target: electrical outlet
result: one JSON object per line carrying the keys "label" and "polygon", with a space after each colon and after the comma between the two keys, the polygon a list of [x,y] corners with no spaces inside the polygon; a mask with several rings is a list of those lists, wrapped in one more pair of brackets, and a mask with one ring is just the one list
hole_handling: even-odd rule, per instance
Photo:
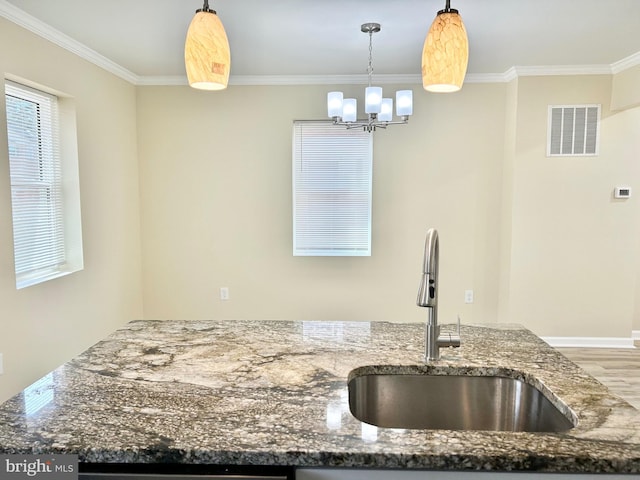
{"label": "electrical outlet", "polygon": [[220,299],[224,301],[230,300],[229,299],[229,288],[227,287],[221,287],[220,290]]}
{"label": "electrical outlet", "polygon": [[474,294],[473,290],[465,290],[464,302],[467,304],[469,304],[473,303],[474,299]]}

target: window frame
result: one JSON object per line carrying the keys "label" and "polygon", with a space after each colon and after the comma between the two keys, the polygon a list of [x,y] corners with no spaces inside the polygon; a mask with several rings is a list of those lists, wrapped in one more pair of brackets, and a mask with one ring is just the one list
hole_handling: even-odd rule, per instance
{"label": "window frame", "polygon": [[[83,260],[75,112],[73,101],[40,88],[29,86],[23,83],[5,79],[5,112],[7,124],[7,141],[10,172],[14,257],[16,288],[20,289],[69,274],[84,269]],[[34,105],[33,111],[28,111],[29,104]]]}

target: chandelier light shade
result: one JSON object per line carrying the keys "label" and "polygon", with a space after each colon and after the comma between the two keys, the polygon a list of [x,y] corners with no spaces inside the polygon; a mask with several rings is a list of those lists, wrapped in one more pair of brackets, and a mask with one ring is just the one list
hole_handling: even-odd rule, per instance
{"label": "chandelier light shade", "polygon": [[374,131],[378,128],[385,128],[389,125],[400,124],[406,124],[413,111],[412,90],[404,90],[396,92],[396,115],[401,119],[393,122],[393,99],[383,97],[383,91],[381,87],[372,86],[372,34],[380,31],[381,27],[379,23],[366,23],[360,26],[362,32],[369,34],[368,86],[365,90],[365,112],[367,116],[367,120],[357,121],[357,100],[353,98],[343,98],[343,93],[336,91],[327,93],[327,105],[328,115],[333,121],[334,125],[343,125],[348,129],[361,128],[368,132]]}
{"label": "chandelier light shade", "polygon": [[466,73],[468,61],[468,39],[464,24],[458,11],[450,8],[450,0],[447,0],[445,9],[438,12],[429,30],[424,44],[422,58],[422,77],[424,90],[442,93],[457,91],[461,89]]}
{"label": "chandelier light shade", "polygon": [[208,0],[205,0],[203,8],[198,10],[191,22],[187,34],[185,44],[185,66],[189,84],[192,88],[207,90],[219,90],[227,88],[230,71],[230,49],[226,33],[223,25],[215,11],[209,9]]}

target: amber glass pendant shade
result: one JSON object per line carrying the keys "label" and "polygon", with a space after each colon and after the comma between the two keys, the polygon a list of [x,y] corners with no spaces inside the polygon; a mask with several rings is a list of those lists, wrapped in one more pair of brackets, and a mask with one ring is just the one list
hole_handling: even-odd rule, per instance
{"label": "amber glass pendant shade", "polygon": [[422,76],[424,89],[433,92],[454,92],[461,89],[466,73],[468,61],[468,42],[466,30],[461,17],[457,11],[453,10],[439,12],[432,24],[425,40],[422,57]]}
{"label": "amber glass pendant shade", "polygon": [[207,90],[219,90],[227,88],[230,69],[230,49],[226,33],[222,22],[214,11],[198,11],[192,20],[187,33],[185,45],[185,66],[189,84],[192,88]]}

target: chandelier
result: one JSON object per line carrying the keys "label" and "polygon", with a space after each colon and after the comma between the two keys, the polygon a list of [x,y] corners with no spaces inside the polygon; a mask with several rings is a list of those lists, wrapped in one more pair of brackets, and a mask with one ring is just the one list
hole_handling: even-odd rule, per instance
{"label": "chandelier", "polygon": [[344,125],[347,129],[362,128],[369,133],[379,128],[385,128],[389,125],[406,124],[412,114],[413,105],[412,90],[401,90],[396,92],[396,116],[401,119],[393,122],[393,100],[389,98],[383,98],[382,88],[372,86],[372,76],[373,72],[372,59],[372,39],[373,33],[380,32],[381,26],[377,23],[366,23],[361,25],[361,32],[369,34],[369,55],[367,72],[368,76],[368,86],[365,90],[365,112],[367,116],[366,120],[357,120],[357,100],[353,98],[343,98],[343,93],[338,91],[328,92],[327,99],[328,116],[333,120],[333,125]]}
{"label": "chandelier", "polygon": [[431,92],[454,92],[461,89],[466,72],[468,60],[468,42],[466,30],[458,10],[450,8],[450,0],[446,0],[445,10],[439,10],[430,28],[424,43],[422,58],[422,76],[424,89]]}
{"label": "chandelier", "polygon": [[204,8],[196,10],[196,14],[190,23],[185,42],[185,67],[189,84],[192,88],[207,90],[221,90],[227,87],[230,70],[230,49],[224,26],[214,10],[209,9],[208,0],[204,0]]}

